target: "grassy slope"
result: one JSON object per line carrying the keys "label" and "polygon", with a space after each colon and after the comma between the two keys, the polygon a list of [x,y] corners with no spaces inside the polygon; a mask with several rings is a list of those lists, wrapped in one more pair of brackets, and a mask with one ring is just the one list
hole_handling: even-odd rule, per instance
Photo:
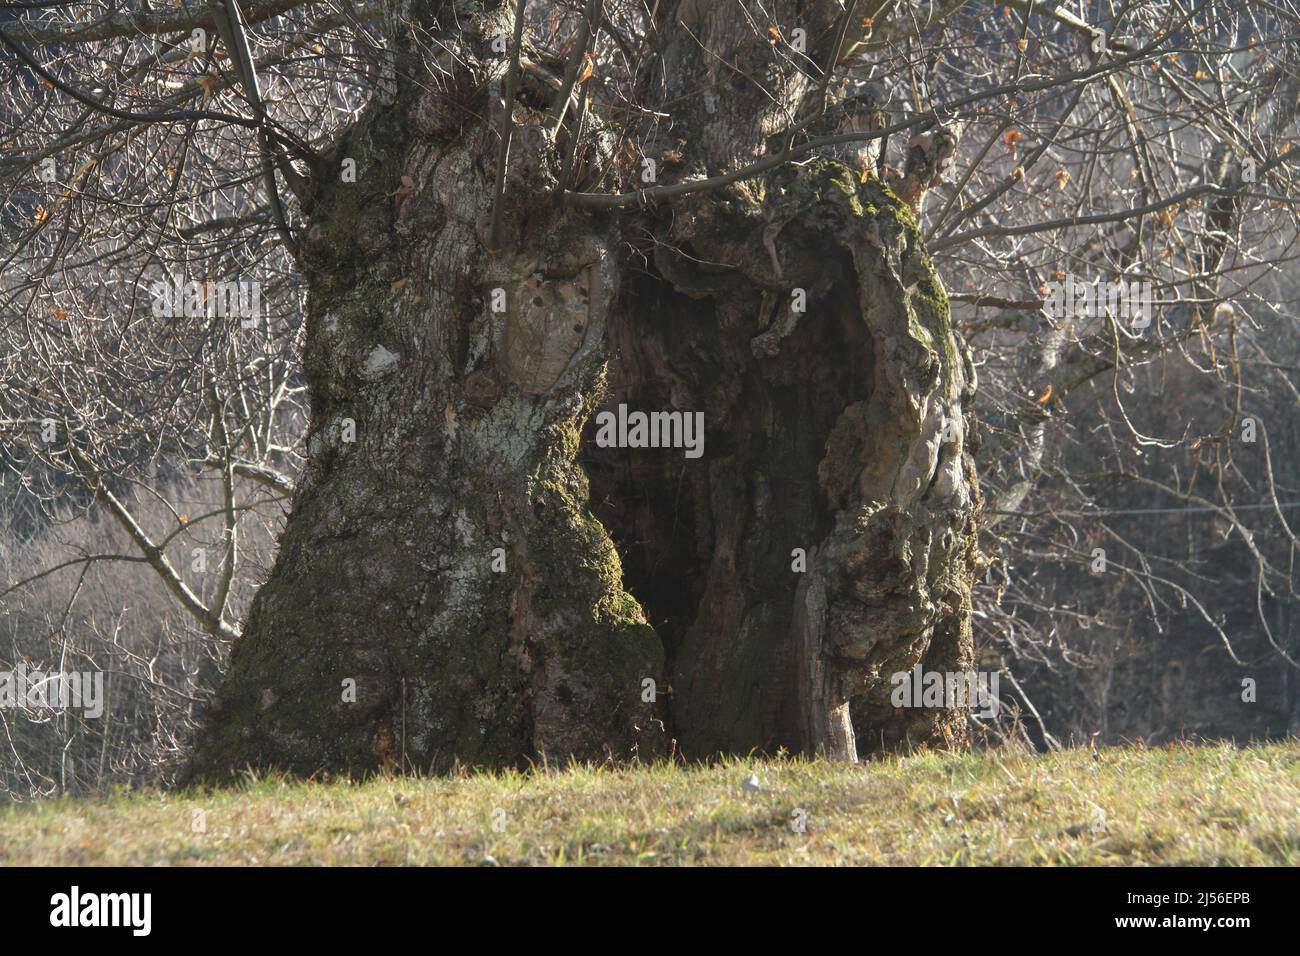
{"label": "grassy slope", "polygon": [[[1300,742],[1235,749],[1227,745],[1109,749],[1094,758],[1086,749],[1042,756],[921,754],[852,768],[819,762],[730,761],[709,767],[594,769],[433,779],[387,778],[360,784],[302,784],[271,780],[217,793],[139,792],[110,797],[0,807],[0,865],[45,864],[573,864],[1300,864]],[[807,811],[806,833],[795,832],[790,819],[795,808]],[[206,833],[192,830],[195,808],[206,811]],[[741,784],[754,773],[764,789],[748,792]]]}

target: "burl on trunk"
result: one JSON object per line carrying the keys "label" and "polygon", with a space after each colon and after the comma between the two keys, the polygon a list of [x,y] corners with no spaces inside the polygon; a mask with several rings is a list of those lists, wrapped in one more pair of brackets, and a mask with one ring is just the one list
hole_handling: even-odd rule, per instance
{"label": "burl on trunk", "polygon": [[[978,493],[963,423],[975,381],[910,209],[885,187],[829,156],[812,155],[726,186],[601,209],[563,194],[585,190],[621,162],[593,99],[583,140],[566,160],[575,123],[547,123],[546,85],[521,84],[508,115],[514,131],[502,198],[494,196],[506,59],[493,54],[492,37],[511,30],[510,10],[439,20],[442,4],[417,5],[435,51],[389,20],[395,77],[330,156],[356,160],[356,182],[320,181],[299,257],[310,287],[304,362],[313,405],[307,460],[272,575],[258,593],[191,767],[196,778],[219,778],[248,765],[303,772],[516,765],[531,761],[780,750],[855,759],[860,750],[963,739],[965,715],[941,709],[896,712],[888,706],[889,675],[913,667],[961,671],[971,666],[970,591]],[[663,178],[686,182],[753,163],[818,85],[795,74],[782,76],[782,110],[739,89],[723,114],[698,101],[674,120],[688,158]],[[662,59],[670,87],[728,83],[698,45],[727,50],[726,68],[763,67],[772,54],[739,23],[685,1],[664,19]],[[704,414],[703,452],[597,443],[597,412],[618,408]],[[440,74],[438,88],[401,79]],[[499,241],[492,243],[492,209],[500,208]]]}

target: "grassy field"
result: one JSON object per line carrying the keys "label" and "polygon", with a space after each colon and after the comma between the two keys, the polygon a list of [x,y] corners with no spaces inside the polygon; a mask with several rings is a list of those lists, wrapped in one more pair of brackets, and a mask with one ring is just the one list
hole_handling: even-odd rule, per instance
{"label": "grassy field", "polygon": [[360,784],[263,780],[219,792],[130,792],[108,797],[0,806],[0,865],[293,864],[617,865],[744,864],[1071,865],[1300,864],[1300,742],[1240,748],[1218,745],[1073,750],[1056,754],[921,754],[851,767],[816,761],[733,760],[711,766],[571,769],[523,774],[469,774],[444,778],[383,778]]}

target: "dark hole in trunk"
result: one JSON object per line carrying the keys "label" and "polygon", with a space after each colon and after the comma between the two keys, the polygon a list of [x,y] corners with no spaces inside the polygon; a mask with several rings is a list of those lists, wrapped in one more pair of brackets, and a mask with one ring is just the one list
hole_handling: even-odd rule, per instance
{"label": "dark hole in trunk", "polygon": [[[579,461],[590,478],[591,508],[610,534],[622,559],[625,586],[640,602],[666,649],[666,674],[674,675],[681,657],[737,655],[744,661],[732,692],[753,698],[752,710],[768,727],[796,720],[795,653],[788,636],[798,574],[792,571],[792,549],[810,551],[828,534],[834,515],[818,483],[818,469],[830,431],[846,406],[870,398],[873,349],[861,319],[856,278],[848,256],[828,250],[825,270],[836,278],[828,294],[807,300],[807,310],[774,357],[755,359],[750,343],[776,316],[762,314],[759,288],[738,302],[729,294],[703,300],[680,293],[662,277],[641,273],[626,278],[611,329],[609,387],[600,411],[675,411],[704,414],[703,456],[690,460],[680,448],[600,448],[596,443],[597,415],[586,424]],[[701,607],[707,593],[710,606],[718,600],[739,611],[718,616]],[[771,749],[793,743],[785,733],[766,734]],[[665,709],[672,734],[675,699]],[[791,300],[779,297],[774,308],[789,310]],[[761,628],[740,628],[757,614]]]}

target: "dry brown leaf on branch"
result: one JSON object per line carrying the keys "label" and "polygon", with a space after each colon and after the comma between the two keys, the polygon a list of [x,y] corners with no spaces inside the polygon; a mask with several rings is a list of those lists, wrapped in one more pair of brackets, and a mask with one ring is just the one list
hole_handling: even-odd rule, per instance
{"label": "dry brown leaf on branch", "polygon": [[403,175],[398,189],[393,193],[398,205],[398,219],[404,219],[409,206],[409,199],[413,196],[417,189],[416,185],[410,175]]}

